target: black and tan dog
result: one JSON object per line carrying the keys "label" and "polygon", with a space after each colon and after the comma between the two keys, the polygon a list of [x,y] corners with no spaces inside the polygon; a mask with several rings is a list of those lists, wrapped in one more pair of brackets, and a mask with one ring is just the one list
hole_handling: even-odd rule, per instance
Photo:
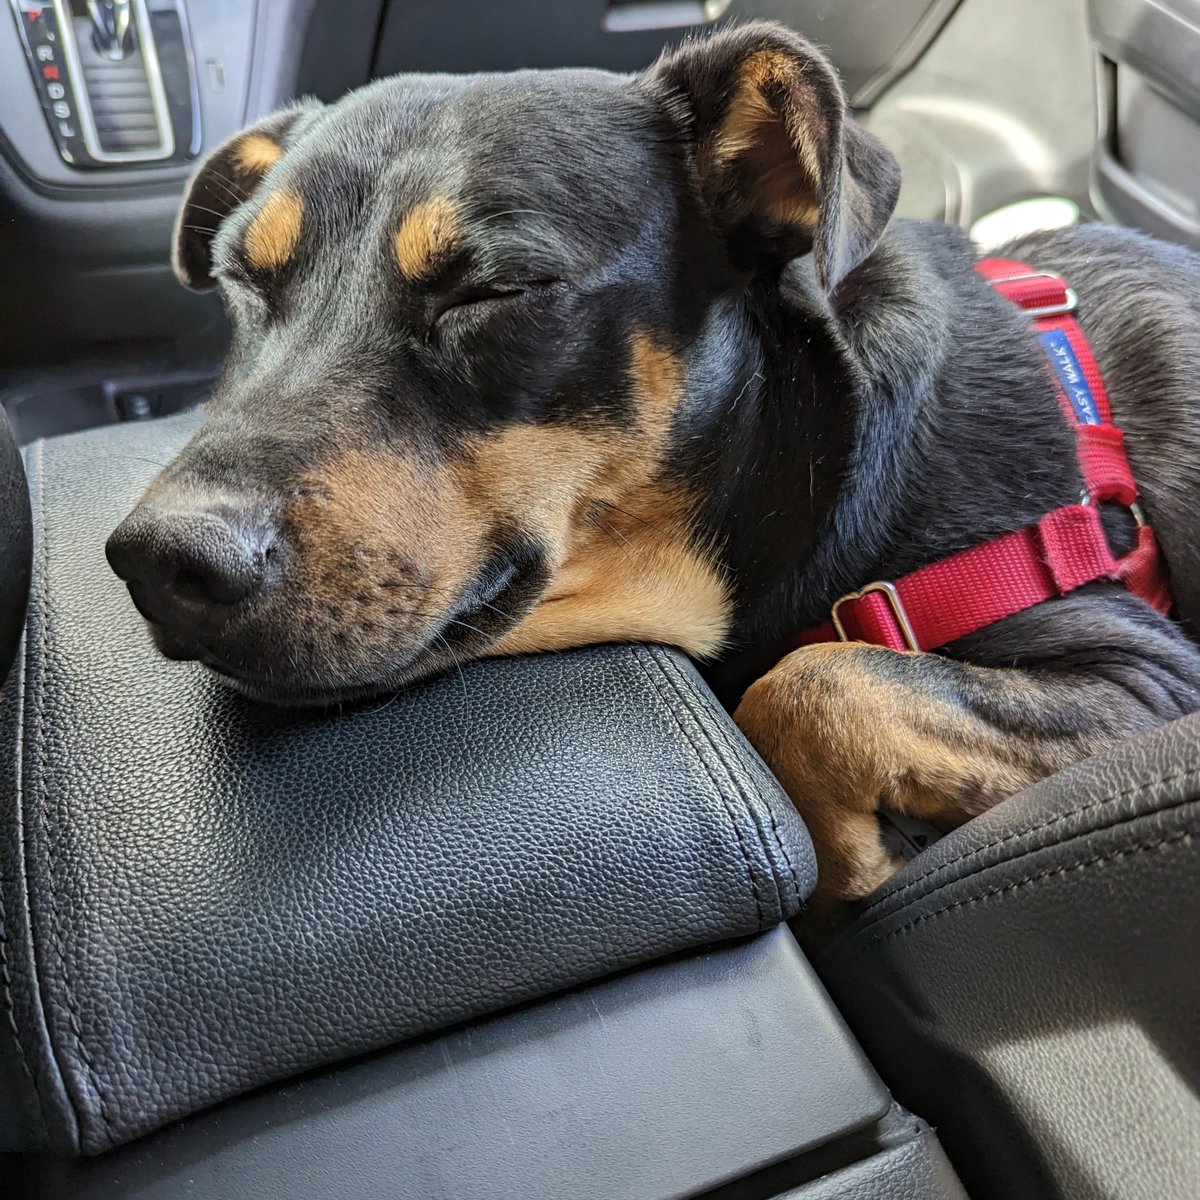
{"label": "black and tan dog", "polygon": [[[892,222],[899,168],[881,143],[849,119],[833,70],[809,44],[778,26],[752,24],[685,46],[635,78],[583,71],[382,80],[327,108],[305,103],[270,117],[216,151],[194,179],[177,228],[176,270],[191,288],[220,287],[234,326],[234,343],[204,426],[112,536],[108,552],[165,655],[203,661],[254,696],[284,702],[325,702],[392,690],[465,659],[624,639],[663,640],[694,654],[809,821],[828,898],[864,896],[891,872],[874,813],[882,805],[951,826],[1052,771],[1133,733],[1200,706],[1200,652],[1183,631],[1117,585],[1099,584],[1010,618],[933,655],[836,642],[778,656],[793,633],[825,617],[837,596],[1029,523],[1081,490],[1074,445],[1028,321],[976,275],[967,238],[947,226]],[[1200,258],[1140,236],[1095,227],[1027,240],[1015,252],[1075,286],[1146,503],[1165,547],[1180,618],[1200,621]],[[1119,509],[1106,517],[1115,544],[1131,536]]]}

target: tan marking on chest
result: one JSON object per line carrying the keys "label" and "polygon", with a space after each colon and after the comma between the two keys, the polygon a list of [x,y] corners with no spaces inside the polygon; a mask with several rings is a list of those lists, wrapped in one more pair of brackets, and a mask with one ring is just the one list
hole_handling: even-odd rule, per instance
{"label": "tan marking on chest", "polygon": [[608,510],[601,526],[577,531],[568,554],[545,597],[528,616],[489,650],[490,655],[562,649],[608,641],[645,641],[670,643],[701,659],[716,654],[727,639],[731,619],[729,587],[711,558],[692,544],[684,503],[650,486],[626,500],[620,511]]}
{"label": "tan marking on chest", "polygon": [[417,280],[428,276],[457,243],[459,235],[456,206],[446,197],[434,196],[414,206],[405,216],[393,239],[393,248],[396,261],[404,275],[410,279]]}
{"label": "tan marking on chest", "polygon": [[304,205],[298,193],[291,189],[283,189],[269,195],[247,229],[244,242],[245,257],[252,266],[265,270],[275,270],[286,264],[291,258],[299,241],[303,227]]}

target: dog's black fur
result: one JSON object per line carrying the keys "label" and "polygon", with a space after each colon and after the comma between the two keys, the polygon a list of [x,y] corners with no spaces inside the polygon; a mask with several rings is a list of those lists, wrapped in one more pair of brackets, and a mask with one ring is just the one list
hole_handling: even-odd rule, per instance
{"label": "dog's black fur", "polygon": [[[375,83],[329,109],[303,104],[255,128],[283,152],[265,171],[238,164],[237,142],[220,149],[198,175],[181,216],[176,267],[191,286],[222,285],[236,335],[207,426],[152,488],[157,514],[199,494],[229,517],[227,498],[251,496],[260,516],[322,491],[311,472],[354,448],[375,458],[443,463],[513,426],[568,428],[598,439],[640,427],[626,348],[645,329],[678,360],[685,384],[654,486],[691,497],[684,540],[715,558],[731,590],[725,648],[705,669],[729,706],[772,667],[791,634],[825,617],[837,596],[1025,525],[1081,493],[1074,444],[1027,320],[973,271],[975,252],[960,230],[889,219],[899,185],[896,164],[876,140],[849,120],[832,70],[810,46],[780,27],[755,23],[685,47],[635,79],[585,71],[488,77],[407,77]],[[1181,628],[1115,585],[1095,585],[997,624],[934,656],[860,655],[867,676],[902,686],[933,722],[941,704],[1015,743],[1054,746],[1005,786],[1200,705],[1200,651],[1183,631],[1200,623],[1200,257],[1135,233],[1091,226],[1027,239],[1006,253],[1065,276],[1081,297],[1081,319],[1103,370],[1149,515],[1167,553]],[[311,598],[313,567],[286,539],[267,547],[263,592],[237,608],[182,605],[164,616],[146,590],[127,527],[115,534],[114,558],[167,653],[206,660],[256,694],[290,701],[353,696],[401,685],[493,648],[536,608],[558,569],[539,536],[506,511],[487,530],[458,594],[424,599],[441,622],[417,631],[402,609],[391,627],[365,598],[356,637],[346,640],[347,605]],[[462,218],[452,250],[416,281],[398,270],[388,247],[403,216],[431,195],[448,196]],[[267,194],[283,188],[303,199],[303,234],[280,262],[248,263],[247,240]],[[415,580],[414,547],[376,547],[367,528],[347,538],[342,589],[350,594],[402,560]],[[940,817],[997,798],[971,774],[941,788]],[[744,721],[769,760],[777,733],[760,711]],[[1104,515],[1115,547],[1129,543],[1131,519],[1118,509]],[[589,521],[622,511],[614,498],[590,494]],[[875,867],[834,883],[851,895],[879,876]]]}
{"label": "dog's black fur", "polygon": [[[889,579],[1035,520],[1058,505],[1075,503],[1083,489],[1073,441],[1027,319],[972,271],[975,253],[964,233],[946,226],[895,221],[870,259],[825,303],[801,263],[794,263],[763,308],[776,316],[758,340],[762,375],[735,409],[718,414],[718,438],[742,440],[733,470],[714,474],[706,517],[747,555],[730,561],[736,579],[751,582],[740,639],[749,652],[727,656],[714,673],[723,692],[733,698],[770,663],[770,653],[797,630],[826,619],[831,601],[872,579]],[[1178,612],[1195,633],[1200,606],[1200,257],[1132,231],[1085,226],[1028,237],[1002,253],[1064,275],[1082,296],[1080,317],[1111,391],[1115,420],[1127,431],[1129,456],[1168,559]],[[1200,703],[1193,642],[1119,587],[1096,584],[1060,601],[1013,617],[950,647],[952,656],[988,665],[1063,668],[1079,658],[1099,659],[1134,692],[1161,683],[1163,719]],[[821,420],[814,430],[809,406],[788,405],[773,394],[772,381],[791,376],[814,393]],[[1132,546],[1133,520],[1116,509],[1104,513],[1111,542],[1119,553]],[[807,374],[809,337],[842,351]],[[795,308],[807,315],[802,324],[785,315]]]}

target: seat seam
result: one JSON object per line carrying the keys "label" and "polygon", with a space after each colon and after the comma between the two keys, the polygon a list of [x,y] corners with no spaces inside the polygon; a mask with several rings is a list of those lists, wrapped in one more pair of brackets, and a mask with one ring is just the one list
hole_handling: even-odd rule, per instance
{"label": "seat seam", "polygon": [[[5,888],[0,885],[0,971],[7,1022],[12,1034],[21,1066],[31,1086],[43,1137],[48,1143],[51,1139],[50,1126],[46,1111],[47,1103],[30,1063],[17,1022],[8,952],[9,925],[5,902]],[[24,792],[22,772],[26,742],[25,727],[28,708],[25,702],[25,691],[28,678],[31,643],[28,620],[24,634],[19,676],[16,685],[18,709],[14,769],[16,788],[15,804],[16,836],[18,843],[24,840]],[[27,875],[23,869],[13,878],[17,889],[28,897],[29,891]],[[35,509],[40,515],[42,470],[39,462],[38,487],[29,489],[36,501]],[[35,955],[33,961],[33,996],[40,997]],[[26,858],[23,845],[18,845],[18,855],[23,868]],[[44,443],[39,440],[37,446],[39,457]]]}
{"label": "seat seam", "polygon": [[[1017,830],[964,852],[948,862],[932,867],[921,875],[873,901],[860,914],[865,918],[887,904],[910,892],[929,880],[953,867],[970,860],[1019,838],[1025,838],[1046,830],[1061,822],[1095,809],[1152,789],[1190,778],[1200,780],[1200,768],[1190,768],[1168,775],[1160,776],[1121,791],[1093,800],[1047,819],[1026,829]],[[1029,847],[1030,851],[1046,847]]]}
{"label": "seat seam", "polygon": [[[650,670],[643,655],[644,648],[636,644],[630,644],[631,655],[638,664],[657,694],[664,708],[692,748],[701,764],[724,808],[734,831],[750,885],[760,928],[764,927],[765,921],[763,905],[755,875],[743,834],[728,799],[712,771],[706,757],[680,717],[679,713]],[[652,656],[646,655],[653,662]]]}
{"label": "seat seam", "polygon": [[927,913],[922,913],[898,928],[875,936],[851,954],[851,958],[857,958],[875,947],[911,931],[923,923],[967,907],[1068,872],[1086,870],[1099,864],[1116,861],[1143,852],[1160,850],[1179,842],[1192,840],[1200,831],[1200,823],[1195,823],[1170,835],[1149,840],[1100,855],[1032,873],[1012,882],[987,889],[975,895],[958,900]]}
{"label": "seat seam", "polygon": [[[73,988],[59,921],[55,873],[57,858],[55,848],[56,840],[51,836],[46,764],[45,709],[48,650],[49,606],[49,555],[45,504],[39,505],[41,538],[42,596],[39,642],[41,665],[35,692],[35,726],[37,742],[35,756],[35,792],[46,853],[46,902],[51,940],[62,974],[61,996],[68,1018],[68,1024],[88,1083],[95,1096],[102,1124],[110,1142],[112,1128],[106,1095],[102,1087],[90,1052],[86,1044],[72,994]],[[74,1111],[80,1144],[84,1141],[85,1124],[81,1113]],[[44,442],[39,444],[39,473],[44,475]],[[64,1094],[71,1103],[71,1090],[64,1078]]]}
{"label": "seat seam", "polygon": [[[645,646],[644,648],[710,750],[724,778],[731,786],[745,816],[744,824],[738,826],[745,829],[747,838],[751,837],[751,827],[759,849],[763,854],[773,886],[775,903],[780,919],[783,915],[783,901],[778,875],[769,847],[765,844],[760,826],[753,816],[748,794],[739,779],[723,756],[714,736],[691,702],[690,695],[673,673],[674,663],[665,651],[655,646]],[[752,872],[754,864],[748,859]]]}
{"label": "seat seam", "polygon": [[[733,757],[733,764],[725,757],[714,743],[714,748],[727,773],[739,788],[748,809],[752,812],[756,809],[752,796],[735,777],[734,762],[739,776],[746,768],[726,726],[717,721],[724,749]],[[774,812],[774,806],[768,802],[759,807],[765,807],[772,835],[782,860],[786,866],[794,900],[797,906],[803,903],[798,875],[794,862],[783,841]],[[677,662],[660,650],[661,657],[669,666],[676,685],[682,683],[681,672]],[[718,715],[712,711],[712,706],[701,697],[696,697],[696,701],[714,718]],[[690,706],[687,695],[680,695],[684,704]]]}

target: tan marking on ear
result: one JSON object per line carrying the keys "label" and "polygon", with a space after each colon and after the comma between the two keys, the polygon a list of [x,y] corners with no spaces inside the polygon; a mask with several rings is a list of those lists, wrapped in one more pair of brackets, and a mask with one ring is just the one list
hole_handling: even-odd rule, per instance
{"label": "tan marking on ear", "polygon": [[394,236],[393,245],[396,261],[406,277],[416,280],[427,276],[458,241],[458,221],[456,207],[447,197],[434,196],[410,208]]}
{"label": "tan marking on ear", "polygon": [[271,270],[276,269],[288,262],[295,250],[301,235],[304,211],[303,201],[298,193],[289,188],[270,194],[251,222],[245,234],[245,255],[250,264],[257,268]]}
{"label": "tan marking on ear", "polygon": [[[743,64],[728,109],[702,162],[702,170],[725,170],[735,158],[743,158],[753,182],[755,202],[763,213],[778,224],[814,229],[820,212],[818,201],[822,180],[819,140],[824,121],[803,78],[803,65],[784,54],[763,50],[749,56]],[[768,88],[785,92],[789,101],[781,108],[767,95]]]}
{"label": "tan marking on ear", "polygon": [[235,145],[233,153],[235,164],[240,171],[253,175],[261,175],[282,157],[283,149],[274,141],[262,133],[252,133],[244,137]]}

